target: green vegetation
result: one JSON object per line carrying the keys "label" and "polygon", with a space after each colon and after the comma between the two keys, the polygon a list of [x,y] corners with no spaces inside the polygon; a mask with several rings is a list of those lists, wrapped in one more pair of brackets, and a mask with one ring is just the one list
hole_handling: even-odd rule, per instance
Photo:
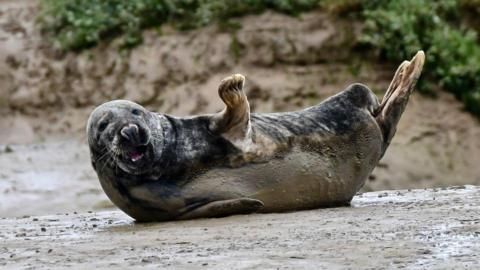
{"label": "green vegetation", "polygon": [[141,29],[160,26],[165,23],[170,23],[180,29],[189,29],[204,26],[213,22],[225,20],[232,17],[257,13],[270,9],[280,12],[295,15],[302,11],[311,9],[318,5],[319,0],[234,0],[230,1],[216,0],[42,0],[42,13],[40,17],[44,31],[53,34],[64,50],[81,50],[96,45],[102,40],[122,36],[122,47],[126,48],[134,46],[142,42]]}
{"label": "green vegetation", "polygon": [[445,89],[451,92],[464,102],[468,110],[480,117],[480,46],[478,42],[477,32],[473,29],[462,28],[462,5],[467,1],[445,0],[440,1],[420,0],[380,1],[369,1],[364,7],[365,30],[361,40],[377,49],[389,60],[397,62],[407,59],[421,48],[427,52],[427,61],[425,69],[433,81],[437,82]]}
{"label": "green vegetation", "polygon": [[[217,22],[228,27],[230,18],[250,14],[260,13],[268,9],[293,15],[321,6],[336,14],[354,14],[364,25],[364,32],[358,41],[379,53],[380,57],[396,63],[409,58],[419,49],[425,50],[427,54],[426,76],[430,82],[435,82],[464,102],[468,110],[480,116],[480,46],[477,34],[479,20],[472,10],[479,10],[480,0],[400,0],[299,0],[233,0],[229,1],[215,0],[42,0],[42,12],[41,21],[45,32],[53,35],[63,49],[77,51],[94,46],[104,40],[121,37],[121,48],[130,48],[142,42],[142,29],[158,27],[167,22],[180,30],[196,28]],[[242,47],[235,38],[230,48],[234,57],[239,57]],[[474,18],[467,23],[465,18]],[[422,88],[427,89],[425,83]]]}

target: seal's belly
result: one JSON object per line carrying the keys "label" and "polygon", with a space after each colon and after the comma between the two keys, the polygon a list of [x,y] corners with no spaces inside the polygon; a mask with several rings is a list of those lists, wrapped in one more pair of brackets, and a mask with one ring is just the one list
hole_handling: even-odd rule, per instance
{"label": "seal's belly", "polygon": [[366,179],[376,165],[381,155],[381,137],[380,132],[372,132],[371,128],[360,131],[353,136],[347,137],[336,136],[322,141],[312,140],[310,148],[299,145],[293,145],[291,150],[283,156],[274,158],[264,163],[252,163],[239,168],[219,168],[213,169],[195,179],[184,188],[185,195],[196,197],[202,194],[215,199],[225,199],[246,197],[261,200],[264,204],[261,212],[271,212],[286,211],[336,205],[349,202],[356,193],[363,185]]}
{"label": "seal's belly", "polygon": [[266,212],[273,211],[286,211],[290,210],[312,208],[322,206],[327,206],[349,201],[356,192],[357,187],[362,180],[362,173],[360,168],[354,165],[354,161],[348,161],[339,167],[334,167],[338,164],[334,157],[327,157],[311,152],[304,152],[295,150],[282,160],[268,164],[262,168],[256,168],[256,171],[263,171],[263,173],[257,174],[262,180],[269,184],[255,190],[251,196],[264,202],[266,206],[261,210]]}

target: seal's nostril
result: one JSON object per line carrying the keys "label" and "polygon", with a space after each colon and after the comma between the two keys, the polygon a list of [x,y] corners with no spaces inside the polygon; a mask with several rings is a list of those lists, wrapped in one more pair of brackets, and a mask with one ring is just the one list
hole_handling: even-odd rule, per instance
{"label": "seal's nostril", "polygon": [[121,136],[130,142],[133,142],[137,140],[139,136],[139,130],[137,125],[133,124],[129,124],[125,126],[120,130],[120,132]]}
{"label": "seal's nostril", "polygon": [[131,139],[129,138],[131,138],[127,128],[122,128],[120,132],[121,136],[126,139],[129,140]]}

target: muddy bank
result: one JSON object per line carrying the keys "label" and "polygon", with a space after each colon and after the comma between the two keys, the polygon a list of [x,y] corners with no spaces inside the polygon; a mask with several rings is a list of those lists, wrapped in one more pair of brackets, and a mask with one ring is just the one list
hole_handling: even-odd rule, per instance
{"label": "muddy bank", "polygon": [[136,224],[129,218],[118,211],[38,216],[0,220],[0,238],[3,244],[0,250],[0,265],[6,268],[45,269],[74,267],[83,268],[136,267],[182,269],[306,269],[371,268],[380,269],[395,268],[418,269],[464,269],[478,266],[480,247],[480,187],[462,186],[453,188],[432,190],[390,191],[366,193],[353,199],[353,207],[333,208],[282,214],[258,214],[179,222]]}
{"label": "muddy bank", "polygon": [[[102,45],[81,53],[63,53],[54,48],[53,42],[40,34],[39,26],[34,23],[38,11],[37,1],[23,2],[13,2],[1,5],[0,10],[4,15],[0,20],[0,47],[5,48],[0,53],[4,106],[15,111],[29,114],[66,108],[79,108],[97,105],[106,100],[123,98],[132,100],[166,112],[181,114],[197,113],[205,109],[215,109],[220,103],[209,104],[219,78],[234,72],[244,72],[250,79],[250,84],[256,86],[259,95],[275,90],[280,93],[271,96],[282,99],[281,92],[302,92],[300,88],[314,92],[310,94],[313,98],[319,94],[314,86],[335,84],[327,73],[332,72],[337,73],[335,81],[343,85],[349,75],[359,73],[361,63],[352,62],[351,50],[354,45],[354,36],[357,24],[352,24],[342,20],[336,20],[320,10],[303,15],[301,19],[269,12],[258,16],[250,16],[239,19],[240,29],[222,29],[215,25],[193,31],[177,32],[166,26],[160,31],[145,31],[143,44],[131,51],[122,53],[117,50],[116,42]],[[319,78],[311,78],[300,86],[296,80],[290,83],[285,77],[294,77],[295,73],[305,74],[305,77],[325,73]]]}

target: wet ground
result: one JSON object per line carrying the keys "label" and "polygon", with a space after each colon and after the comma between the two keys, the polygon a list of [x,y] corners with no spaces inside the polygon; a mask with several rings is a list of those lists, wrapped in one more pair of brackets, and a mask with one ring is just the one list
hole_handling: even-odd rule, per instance
{"label": "wet ground", "polygon": [[0,145],[0,217],[17,217],[25,215],[40,215],[62,213],[69,211],[83,211],[107,209],[113,206],[101,189],[98,179],[90,164],[87,145],[80,139],[64,141],[23,145]]}
{"label": "wet ground", "polygon": [[45,216],[0,219],[0,266],[6,268],[44,269],[59,268],[109,268],[113,266],[122,268],[221,269],[311,269],[364,268],[386,269],[394,268],[417,269],[476,269],[480,260],[480,188],[473,186],[461,186],[446,189],[404,190],[365,193],[354,198],[353,207],[332,208],[281,214],[264,214],[242,215],[224,218],[162,223],[136,224],[129,217],[118,211],[104,211],[88,213],[69,213]]}

